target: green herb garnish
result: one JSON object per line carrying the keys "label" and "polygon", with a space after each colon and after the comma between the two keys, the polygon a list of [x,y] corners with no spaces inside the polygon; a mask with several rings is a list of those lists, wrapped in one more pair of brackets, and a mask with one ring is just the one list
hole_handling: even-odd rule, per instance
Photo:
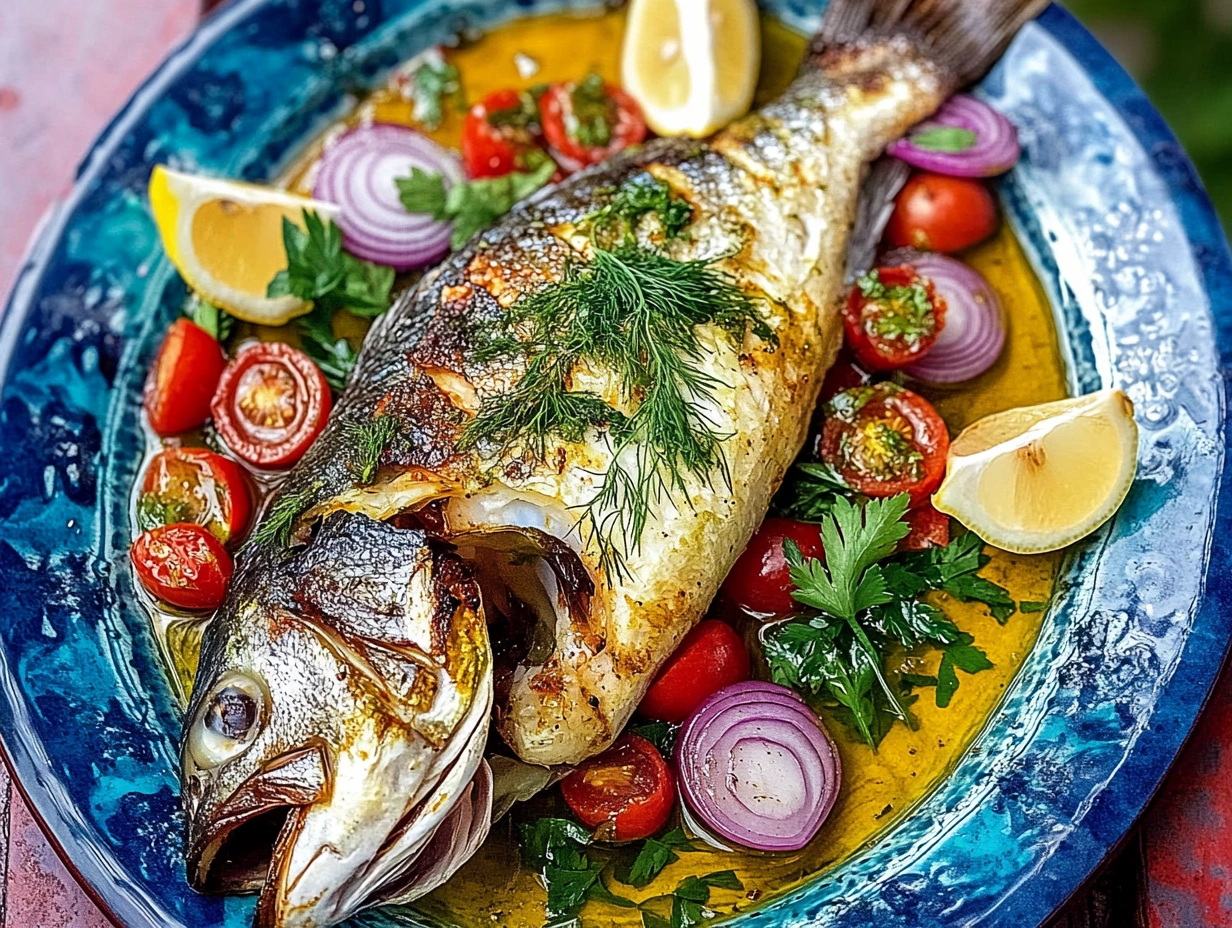
{"label": "green herb garnish", "polygon": [[545,156],[530,172],[515,172],[496,178],[485,178],[457,183],[447,188],[441,176],[413,167],[411,176],[397,179],[401,202],[408,212],[431,214],[435,219],[452,221],[451,245],[455,249],[461,248],[477,233],[489,227],[517,203],[549,182],[556,171],[556,165]]}
{"label": "green herb garnish", "polygon": [[978,140],[977,134],[971,130],[955,127],[934,126],[912,134],[908,139],[914,147],[924,151],[944,153],[960,153],[974,147]]}
{"label": "green herb garnish", "polygon": [[978,575],[978,571],[988,564],[991,558],[983,552],[983,541],[973,533],[967,532],[952,540],[950,544],[904,555],[900,560],[901,571],[914,574],[924,588],[943,591],[964,602],[980,602],[988,605],[991,615],[1003,626],[1015,612],[1015,603],[1004,588]]}
{"label": "green herb garnish", "polygon": [[346,427],[345,434],[350,453],[349,465],[356,476],[358,485],[368,485],[375,477],[383,454],[390,446],[396,434],[397,426],[395,418],[389,415],[378,415],[373,418],[362,422],[351,423]]}
{"label": "green herb garnish", "polygon": [[674,194],[670,186],[647,172],[642,172],[626,179],[616,188],[608,204],[585,219],[600,231],[616,233],[618,239],[631,235],[642,218],[649,213],[657,216],[666,239],[677,238],[692,220],[693,208],[687,200]]}
{"label": "green herb garnish", "polygon": [[194,521],[191,507],[184,501],[166,501],[155,493],[141,495],[138,505],[137,512],[138,527],[143,531],[182,522]]}
{"label": "green herb garnish", "polygon": [[906,286],[897,285],[888,287],[881,281],[879,271],[875,268],[856,282],[864,297],[877,303],[877,310],[873,313],[872,326],[876,334],[885,339],[901,341],[908,345],[915,345],[923,338],[934,333],[937,326],[935,308],[926,286],[919,282]]}
{"label": "green herb garnish", "polygon": [[[705,351],[696,328],[712,323],[737,343],[748,328],[768,342],[774,335],[750,298],[728,277],[701,261],[677,261],[650,250],[626,244],[613,251],[595,248],[591,262],[568,266],[561,281],[522,298],[485,330],[477,359],[525,363],[524,375],[511,390],[487,400],[461,436],[460,448],[487,446],[506,452],[518,450],[543,461],[549,440],[580,442],[591,429],[606,429],[612,444],[612,463],[597,494],[585,506],[581,521],[601,552],[601,566],[610,575],[623,571],[623,558],[639,547],[641,534],[655,504],[668,492],[686,492],[686,476],[727,478],[721,443],[727,436],[716,431],[702,404],[720,385],[701,368]],[[582,362],[613,371],[618,376],[625,402],[637,408],[629,415],[612,407],[596,394],[569,390],[570,373]]]}
{"label": "green herb garnish", "polygon": [[466,101],[460,79],[460,73],[457,67],[442,60],[426,60],[416,69],[412,82],[413,117],[428,130],[438,129],[443,120],[443,101],[449,98],[460,113],[466,109]]}
{"label": "green herb garnish", "polygon": [[284,549],[290,544],[295,523],[314,500],[320,486],[314,484],[294,492],[283,493],[276,498],[263,519],[253,532],[247,544],[260,546],[271,545]]}
{"label": "green herb garnish", "polygon": [[195,295],[190,295],[183,308],[184,316],[221,343],[225,343],[229,338],[233,329],[234,318],[216,306]]}
{"label": "green herb garnish", "polygon": [[593,72],[575,84],[571,92],[571,112],[567,114],[565,128],[569,137],[586,147],[600,147],[608,145],[612,139],[612,103],[601,76]]}
{"label": "green herb garnish", "polygon": [[282,226],[284,246],[289,267],[278,272],[267,288],[267,296],[274,298],[290,295],[314,304],[324,314],[343,309],[363,318],[376,318],[388,309],[395,275],[392,268],[360,260],[342,249],[342,231],[331,221],[323,221],[315,211],[303,210],[304,230],[284,216]]}
{"label": "green herb garnish", "polygon": [[854,499],[855,493],[838,473],[826,463],[797,463],[788,474],[782,486],[775,496],[771,506],[771,515],[809,522],[818,523],[832,510],[835,500],[839,498]]}
{"label": "green herb garnish", "polygon": [[530,91],[519,91],[517,104],[507,108],[493,111],[489,110],[486,115],[486,120],[491,126],[527,130],[540,125],[540,114],[537,97]]}
{"label": "green herb garnish", "polygon": [[301,347],[317,365],[333,389],[342,392],[358,358],[358,354],[347,339],[335,336],[333,326],[334,312],[315,307],[310,313],[295,320],[300,335]]}
{"label": "green herb garnish", "polygon": [[1038,613],[1046,611],[1050,604],[1048,601],[1024,601],[1018,602],[1018,608],[1020,612],[1025,614],[1032,613]]}
{"label": "green herb garnish", "polygon": [[681,828],[677,827],[659,838],[649,838],[645,840],[627,875],[622,878],[618,877],[620,881],[639,889],[647,886],[670,864],[679,860],[678,852],[693,851],[692,844]]}
{"label": "green herb garnish", "polygon": [[657,721],[629,727],[628,731],[650,741],[665,758],[670,759],[673,753],[676,739],[681,726],[661,721]]}

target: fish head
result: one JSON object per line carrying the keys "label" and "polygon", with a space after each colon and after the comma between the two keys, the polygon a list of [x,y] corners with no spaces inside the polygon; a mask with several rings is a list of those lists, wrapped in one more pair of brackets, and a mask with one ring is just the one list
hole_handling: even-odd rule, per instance
{"label": "fish head", "polygon": [[409,901],[443,882],[482,842],[490,820],[491,782],[483,756],[492,699],[491,655],[477,584],[450,546],[417,532],[344,511],[325,518],[309,541],[289,553],[255,551],[244,561],[222,609],[206,632],[181,748],[183,795],[188,822],[188,869],[191,882],[201,892],[259,891],[258,928],[325,928],[379,901]]}

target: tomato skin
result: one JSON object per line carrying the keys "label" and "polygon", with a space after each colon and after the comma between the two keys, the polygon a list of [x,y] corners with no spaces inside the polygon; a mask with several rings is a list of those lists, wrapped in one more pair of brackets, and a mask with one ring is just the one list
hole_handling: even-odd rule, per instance
{"label": "tomato skin", "polygon": [[648,740],[632,734],[625,734],[609,749],[581,764],[561,782],[562,796],[576,817],[588,827],[599,830],[599,839],[620,842],[639,840],[650,836],[662,828],[671,814],[675,803],[675,788],[672,773],[656,748]]}
{"label": "tomato skin", "polygon": [[639,707],[639,713],[647,719],[677,723],[684,722],[704,699],[726,686],[749,679],[750,659],[743,640],[728,624],[709,618],[701,622],[687,634],[649,687]]}
{"label": "tomato skin", "polygon": [[280,468],[288,466],[300,459],[323,429],[332,407],[331,391],[325,377],[308,356],[286,344],[270,342],[251,345],[240,352],[223,373],[212,402],[215,427],[230,450],[245,461],[259,468]]}
{"label": "tomato skin", "polygon": [[473,178],[499,177],[526,168],[524,159],[530,152],[542,150],[540,143],[541,130],[537,122],[524,125],[493,125],[489,118],[493,114],[517,109],[523,106],[523,95],[512,87],[492,92],[468,110],[462,130],[461,149],[466,173]]}
{"label": "tomato skin", "polygon": [[222,604],[233,569],[232,561],[222,544],[204,527],[191,523],[177,523],[146,531],[137,538],[130,550],[130,558],[140,583],[155,597],[174,606],[195,610],[216,609]]}
{"label": "tomato skin", "polygon": [[795,587],[790,578],[790,569],[783,551],[783,539],[792,539],[806,559],[824,557],[819,525],[783,518],[771,517],[765,520],[725,579],[723,589],[724,595],[747,612],[764,616],[782,616],[796,612],[797,604],[791,595]]}
{"label": "tomato skin", "polygon": [[819,399],[824,404],[842,391],[871,384],[874,375],[861,365],[848,348],[844,345],[834,363],[829,369],[823,382]]}
{"label": "tomato skin", "polygon": [[[945,424],[930,403],[918,394],[891,383],[881,383],[846,391],[835,396],[828,405],[820,446],[821,460],[836,470],[852,489],[871,497],[888,497],[908,492],[913,509],[925,503],[943,480],[949,448],[949,437]],[[888,446],[881,436],[887,434],[901,446],[890,454],[876,455]]]}
{"label": "tomato skin", "polygon": [[915,509],[909,510],[905,519],[911,529],[910,534],[900,541],[898,547],[898,551],[919,551],[934,547],[946,547],[950,540],[950,528],[949,517],[936,510],[931,503],[926,503]]}
{"label": "tomato skin", "polygon": [[163,524],[187,522],[203,525],[224,544],[237,538],[246,528],[251,511],[251,495],[244,471],[236,462],[206,449],[192,448],[165,448],[157,454],[146,469],[138,506],[138,519],[142,529],[151,529]]}
{"label": "tomato skin", "polygon": [[568,172],[574,172],[602,161],[625,148],[643,141],[647,131],[645,120],[637,103],[621,89],[609,84],[602,85],[609,104],[609,123],[611,139],[607,144],[589,146],[571,136],[567,127],[574,119],[573,93],[579,82],[567,82],[552,85],[539,100],[543,132],[551,153],[561,168]]}
{"label": "tomato skin", "polygon": [[925,355],[933,345],[944,327],[946,304],[937,292],[932,282],[908,266],[895,267],[879,267],[875,272],[880,283],[887,288],[922,287],[932,308],[931,323],[925,322],[918,326],[915,339],[909,341],[905,338],[883,335],[878,328],[880,321],[897,314],[899,307],[891,300],[866,296],[859,283],[852,286],[843,314],[847,341],[861,365],[873,371],[887,371],[905,367]]}
{"label": "tomato skin", "polygon": [[979,180],[950,177],[929,173],[919,173],[912,177],[897,197],[895,208],[886,229],[885,239],[892,248],[910,247],[918,250],[951,253],[970,247],[990,237],[997,229],[997,210],[995,201],[987,186]]}
{"label": "tomato skin", "polygon": [[210,418],[210,402],[219,379],[227,363],[219,344],[213,336],[189,320],[180,318],[171,325],[150,370],[145,386],[144,405],[151,428],[159,437],[170,437],[201,426]]}

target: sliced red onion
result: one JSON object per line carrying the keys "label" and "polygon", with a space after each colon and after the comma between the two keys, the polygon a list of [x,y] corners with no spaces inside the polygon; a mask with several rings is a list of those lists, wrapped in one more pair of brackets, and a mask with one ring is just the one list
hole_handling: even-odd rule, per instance
{"label": "sliced red onion", "polygon": [[907,137],[889,145],[888,153],[915,167],[925,170],[958,177],[989,177],[1006,172],[1016,164],[1021,153],[1016,127],[1000,113],[987,104],[971,96],[959,94],[949,99],[932,119],[915,127]]}
{"label": "sliced red onion", "polygon": [[334,220],[343,232],[344,245],[353,255],[403,271],[430,265],[449,253],[451,224],[434,219],[430,215],[409,213],[400,201],[396,178],[410,176],[413,167],[442,177],[446,190],[464,178],[461,166],[455,155],[409,127],[379,123],[359,126],[343,134],[323,151],[313,192],[316,198],[339,205],[340,215]]}
{"label": "sliced red onion", "polygon": [[766,851],[792,851],[802,849],[817,833],[832,808],[840,788],[841,768],[838,753],[818,717],[797,694],[784,686],[748,680],[722,689],[703,702],[681,731],[675,751],[681,792],[697,819],[716,834],[744,847]]}
{"label": "sliced red onion", "polygon": [[919,380],[936,384],[953,384],[969,380],[985,372],[996,362],[1004,347],[1006,333],[1000,301],[988,282],[981,274],[959,261],[939,254],[917,252],[910,249],[899,249],[884,256],[881,263],[887,266],[910,265],[930,280],[946,304],[945,325],[926,355],[904,369],[907,374]]}

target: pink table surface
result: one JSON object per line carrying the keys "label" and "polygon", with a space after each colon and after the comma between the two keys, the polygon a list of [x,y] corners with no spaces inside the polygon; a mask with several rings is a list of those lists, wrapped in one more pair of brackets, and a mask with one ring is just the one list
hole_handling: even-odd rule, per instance
{"label": "pink table surface", "polygon": [[[115,111],[162,58],[193,27],[199,8],[199,0],[3,0],[0,4],[0,221],[0,294],[7,294],[20,266],[29,237],[50,205],[69,188],[78,161]],[[1151,928],[1232,928],[1232,683],[1227,673],[1197,732],[1143,823],[1143,910]],[[0,928],[106,928],[109,923],[67,872],[4,771],[0,770]],[[1092,926],[1091,905],[1081,900],[1057,921],[1060,925]]]}

